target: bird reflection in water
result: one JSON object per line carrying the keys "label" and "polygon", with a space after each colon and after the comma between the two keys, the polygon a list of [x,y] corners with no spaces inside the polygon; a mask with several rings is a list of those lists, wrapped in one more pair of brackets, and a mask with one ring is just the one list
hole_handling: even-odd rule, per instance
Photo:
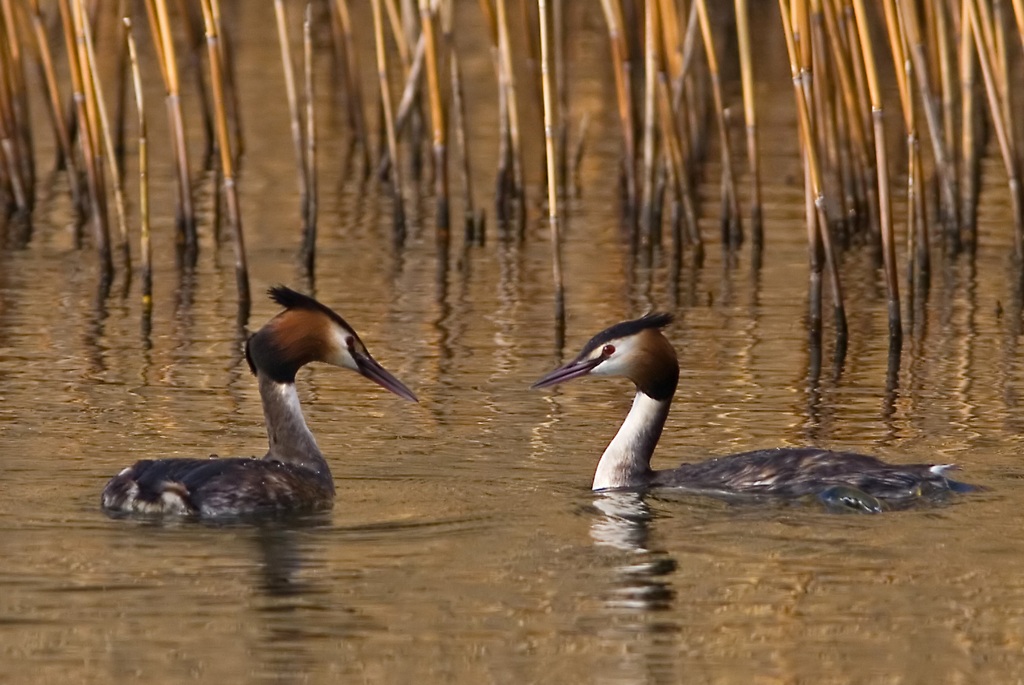
{"label": "bird reflection in water", "polygon": [[[304,565],[303,553],[297,542],[298,530],[290,526],[273,524],[261,525],[256,532],[256,541],[260,554],[260,574],[258,588],[267,597],[295,597],[319,593],[315,583],[300,574]],[[310,523],[302,527],[309,527],[315,524]]]}
{"label": "bird reflection in water", "polygon": [[649,527],[653,517],[649,506],[640,493],[629,491],[607,491],[596,494],[593,505],[601,514],[591,523],[590,535],[596,544],[612,547],[632,554],[625,563],[617,567],[615,582],[605,602],[611,608],[648,611],[670,609],[676,596],[669,579],[677,567],[675,560],[663,551],[648,548]]}
{"label": "bird reflection in water", "polygon": [[[332,592],[330,577],[315,572],[327,564],[310,544],[306,535],[329,524],[329,516],[321,514],[290,518],[286,523],[275,522],[262,525],[256,530],[255,541],[259,551],[259,566],[251,606],[260,628],[258,641],[252,645],[251,662],[258,675],[278,683],[307,682],[324,666],[310,649],[311,645],[329,635],[333,637],[365,633],[374,623],[371,619],[352,608],[339,606],[330,596]],[[324,606],[334,606],[330,612],[324,612]]]}

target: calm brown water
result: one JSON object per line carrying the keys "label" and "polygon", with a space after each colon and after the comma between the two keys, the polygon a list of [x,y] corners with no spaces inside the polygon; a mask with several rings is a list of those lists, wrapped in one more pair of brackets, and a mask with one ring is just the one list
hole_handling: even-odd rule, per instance
{"label": "calm brown water", "polygon": [[[171,167],[163,158],[155,171],[158,243],[152,330],[143,331],[137,280],[98,301],[93,254],[73,247],[63,177],[44,184],[29,245],[0,254],[0,682],[176,682],[1011,682],[1024,670],[1024,609],[1021,426],[1020,310],[1009,259],[1010,225],[997,162],[989,163],[979,251],[974,260],[940,258],[925,310],[908,336],[898,375],[887,384],[884,291],[868,254],[855,250],[844,257],[851,335],[849,354],[837,373],[828,348],[819,382],[810,381],[805,327],[806,249],[789,87],[778,37],[767,36],[764,65],[767,249],[762,270],[753,272],[747,248],[728,269],[718,249],[713,181],[704,188],[709,259],[701,270],[688,265],[678,289],[668,287],[668,267],[633,268],[619,232],[616,183],[617,129],[599,16],[584,27],[573,55],[586,67],[573,82],[574,115],[592,117],[579,197],[570,202],[565,249],[569,354],[605,325],[657,306],[678,314],[670,331],[684,367],[676,404],[655,460],[658,466],[759,446],[813,444],[874,452],[894,461],[959,462],[964,479],[990,489],[944,506],[872,517],[831,515],[816,507],[740,506],[680,495],[593,495],[588,488],[596,461],[629,405],[629,383],[595,380],[541,393],[527,387],[557,362],[546,224],[539,220],[539,126],[532,126],[529,217],[523,244],[496,239],[465,251],[456,239],[449,269],[438,276],[429,190],[409,199],[414,224],[404,250],[389,240],[391,200],[374,184],[343,175],[344,116],[323,117],[321,235],[314,292],[354,324],[373,354],[421,397],[420,405],[404,402],[353,375],[323,366],[304,371],[299,382],[307,417],[334,469],[340,496],[332,512],[307,520],[266,526],[111,520],[98,509],[105,479],[140,457],[261,455],[266,446],[258,395],[240,352],[231,251],[215,245],[209,229],[210,182],[198,194],[206,219],[196,272],[182,276],[171,253]],[[286,106],[279,93],[279,66],[269,9],[239,14],[239,65],[249,142],[241,183],[254,293],[278,282],[309,289],[296,263],[299,223]],[[485,50],[468,63],[477,193],[489,209],[494,160],[492,70]],[[260,295],[248,325],[254,329],[277,310]]]}

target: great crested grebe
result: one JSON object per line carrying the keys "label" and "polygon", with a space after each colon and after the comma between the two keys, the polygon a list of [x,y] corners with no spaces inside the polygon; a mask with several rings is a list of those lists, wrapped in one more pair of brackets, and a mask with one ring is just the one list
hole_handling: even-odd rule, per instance
{"label": "great crested grebe", "polygon": [[248,339],[245,350],[250,370],[258,379],[270,448],[263,458],[232,458],[140,460],[113,477],[103,489],[101,502],[104,509],[113,512],[179,514],[209,517],[326,509],[331,506],[335,491],[330,469],[304,419],[295,387],[296,371],[314,360],[354,370],[403,398],[418,401],[411,391],[373,359],[356,333],[337,313],[310,297],[281,286],[269,289],[270,298],[285,308]]}
{"label": "great crested grebe", "polygon": [[543,388],[587,375],[624,376],[635,383],[637,392],[629,414],[600,459],[592,486],[594,490],[621,488],[674,487],[726,494],[765,495],[794,498],[815,494],[827,503],[868,511],[881,511],[883,502],[898,505],[919,496],[947,491],[964,492],[975,488],[947,478],[945,472],[955,466],[923,464],[893,465],[867,455],[814,448],[774,448],[734,454],[664,470],[651,470],[650,460],[662,432],[678,382],[679,366],[675,349],[660,330],[672,321],[672,315],[654,312],[636,320],[619,323],[593,336],[576,358],[542,377],[532,387]]}

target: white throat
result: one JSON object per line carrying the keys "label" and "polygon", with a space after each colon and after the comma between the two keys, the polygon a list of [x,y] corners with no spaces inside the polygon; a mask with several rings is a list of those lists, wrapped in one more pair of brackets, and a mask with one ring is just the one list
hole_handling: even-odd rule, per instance
{"label": "white throat", "polygon": [[650,466],[651,457],[663,429],[672,400],[656,400],[641,392],[637,392],[631,409],[619,430],[604,452],[596,470],[592,490],[646,485],[650,480],[652,472]]}
{"label": "white throat", "polygon": [[313,435],[305,422],[294,383],[280,383],[260,374],[259,379],[259,388],[263,406],[269,443],[269,450],[264,458],[311,469],[330,478],[330,472]]}

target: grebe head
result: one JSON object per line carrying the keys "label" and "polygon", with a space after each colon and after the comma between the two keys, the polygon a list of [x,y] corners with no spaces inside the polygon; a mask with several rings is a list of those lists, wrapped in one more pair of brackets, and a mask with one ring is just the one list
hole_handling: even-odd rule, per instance
{"label": "grebe head", "polygon": [[392,392],[406,399],[418,401],[414,394],[400,381],[387,371],[371,356],[355,331],[334,311],[314,299],[283,286],[276,286],[268,290],[271,299],[286,308],[251,336],[246,345],[246,358],[253,375],[263,374],[280,383],[293,383],[298,369],[311,362],[318,361],[354,370]]}
{"label": "grebe head", "polygon": [[675,349],[659,330],[672,322],[672,315],[665,313],[650,313],[639,319],[619,323],[595,335],[584,347],[575,359],[549,373],[533,384],[533,388],[547,387],[587,375],[624,376],[633,381],[641,392],[655,399],[670,400],[677,386],[679,369]]}

